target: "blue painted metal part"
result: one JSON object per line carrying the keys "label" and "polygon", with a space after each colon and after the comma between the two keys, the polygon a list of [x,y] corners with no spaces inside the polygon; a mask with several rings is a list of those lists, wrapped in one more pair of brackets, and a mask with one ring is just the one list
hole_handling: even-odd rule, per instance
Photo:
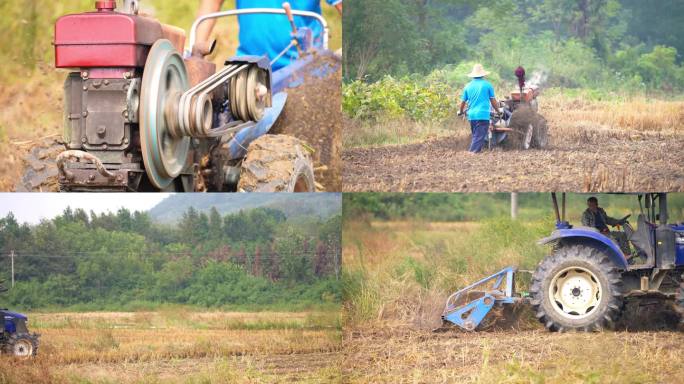
{"label": "blue painted metal part", "polygon": [[675,236],[675,266],[684,266],[684,224],[680,224],[678,225],[672,225],[673,229],[676,231]]}
{"label": "blue painted metal part", "polygon": [[551,243],[563,239],[571,239],[581,241],[591,241],[600,243],[609,251],[608,254],[612,261],[619,267],[623,269],[628,269],[628,263],[626,257],[620,249],[617,243],[607,236],[606,236],[595,230],[587,228],[571,228],[569,229],[559,229],[555,231],[548,237],[541,239],[538,243],[542,245]]}
{"label": "blue painted metal part", "polygon": [[[514,279],[515,267],[508,267],[496,273],[480,280],[452,294],[447,300],[444,311],[442,315],[442,319],[452,323],[466,330],[475,330],[495,304],[511,304],[520,299],[514,296]],[[484,292],[484,295],[472,301],[468,301],[468,293],[472,290],[493,281],[493,284],[488,292]]]}
{"label": "blue painted metal part", "polygon": [[467,330],[474,330],[482,321],[494,305],[495,301],[494,296],[487,294],[476,300],[465,305],[448,314],[443,316],[443,320],[445,320],[455,324]]}
{"label": "blue painted metal part", "polygon": [[556,222],[556,229],[570,229],[573,227],[566,221],[560,221]]}
{"label": "blue painted metal part", "polygon": [[4,331],[11,334],[16,333],[16,326],[14,322],[14,319],[24,320],[25,322],[28,318],[24,315],[19,313],[5,310],[1,310],[0,313],[2,313],[4,318],[3,320],[4,324]]}
{"label": "blue painted metal part", "polygon": [[305,55],[299,58],[291,64],[274,72],[271,79],[271,87],[274,94],[282,91],[286,88],[293,88],[302,84],[304,80],[304,74],[307,73],[316,77],[322,78],[336,71],[339,67],[340,63],[332,64],[326,62],[318,66],[309,68],[313,62],[314,56],[333,56],[332,52],[328,51],[315,51],[314,53]]}
{"label": "blue painted metal part", "polygon": [[281,92],[273,95],[272,100],[272,106],[265,109],[263,118],[256,124],[242,129],[233,136],[228,143],[228,153],[231,160],[245,157],[247,152],[247,148],[252,141],[267,133],[275,122],[283,109],[287,98],[287,93]]}

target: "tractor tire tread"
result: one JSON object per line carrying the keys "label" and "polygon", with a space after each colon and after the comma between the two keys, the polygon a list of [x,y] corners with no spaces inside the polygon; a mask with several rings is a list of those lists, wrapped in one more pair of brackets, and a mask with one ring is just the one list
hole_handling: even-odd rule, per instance
{"label": "tractor tire tread", "polygon": [[[560,332],[573,330],[586,332],[602,330],[606,328],[611,328],[620,315],[623,305],[622,283],[617,269],[605,253],[593,247],[579,244],[568,244],[570,245],[555,247],[554,253],[542,260],[533,274],[530,287],[531,303],[537,318],[548,330]],[[573,261],[577,261],[591,267],[602,276],[597,276],[601,281],[605,282],[603,304],[596,314],[589,317],[588,323],[580,322],[572,322],[554,314],[550,303],[544,296],[553,277],[554,271],[560,269],[559,265]],[[569,266],[565,264],[563,268]]]}
{"label": "tractor tire tread", "polygon": [[249,146],[247,154],[242,164],[241,173],[238,185],[238,191],[251,192],[315,192],[315,186],[312,159],[303,142],[291,136],[267,134],[253,141]]}

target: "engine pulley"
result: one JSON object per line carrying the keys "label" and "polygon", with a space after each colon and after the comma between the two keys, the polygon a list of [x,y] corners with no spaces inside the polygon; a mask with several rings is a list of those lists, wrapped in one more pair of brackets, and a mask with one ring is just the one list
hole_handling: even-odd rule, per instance
{"label": "engine pulley", "polygon": [[152,184],[158,188],[165,189],[179,175],[186,165],[191,138],[187,136],[173,135],[171,131],[177,127],[176,115],[178,101],[183,93],[189,88],[188,75],[181,56],[169,40],[160,39],[153,44],[149,52],[144,69],[141,88],[139,117],[142,154],[146,172]]}

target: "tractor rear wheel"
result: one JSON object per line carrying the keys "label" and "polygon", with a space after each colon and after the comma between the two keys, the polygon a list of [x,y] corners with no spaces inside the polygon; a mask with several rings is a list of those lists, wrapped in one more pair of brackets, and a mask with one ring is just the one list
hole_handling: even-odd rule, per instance
{"label": "tractor rear wheel", "polygon": [[303,142],[296,138],[285,135],[265,135],[252,142],[249,146],[247,155],[242,164],[241,172],[238,184],[238,191],[251,192],[315,192],[313,165],[311,157]]}
{"label": "tractor rear wheel", "polygon": [[38,348],[38,341],[36,336],[25,334],[20,335],[12,335],[8,340],[6,347],[6,352],[11,355],[17,358],[22,359],[28,359],[36,356]]}
{"label": "tractor rear wheel", "polygon": [[530,293],[532,298],[531,302],[537,318],[550,330],[562,332],[570,330],[585,331],[596,331],[613,326],[621,311],[622,305],[622,283],[619,272],[608,256],[601,251],[590,246],[576,244],[557,247],[553,254],[541,261],[533,275]]}

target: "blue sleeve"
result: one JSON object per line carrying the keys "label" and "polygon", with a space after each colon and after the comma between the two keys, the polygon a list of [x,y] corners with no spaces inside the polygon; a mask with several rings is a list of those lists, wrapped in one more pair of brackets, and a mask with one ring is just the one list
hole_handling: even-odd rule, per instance
{"label": "blue sleeve", "polygon": [[326,1],[329,5],[334,6],[340,3],[342,3],[342,0],[326,0]]}
{"label": "blue sleeve", "polygon": [[488,84],[489,99],[494,98],[495,98],[495,94],[493,86],[490,84]]}
{"label": "blue sleeve", "polygon": [[464,88],[463,93],[461,99],[461,101],[467,101],[468,99],[467,92],[467,88]]}

